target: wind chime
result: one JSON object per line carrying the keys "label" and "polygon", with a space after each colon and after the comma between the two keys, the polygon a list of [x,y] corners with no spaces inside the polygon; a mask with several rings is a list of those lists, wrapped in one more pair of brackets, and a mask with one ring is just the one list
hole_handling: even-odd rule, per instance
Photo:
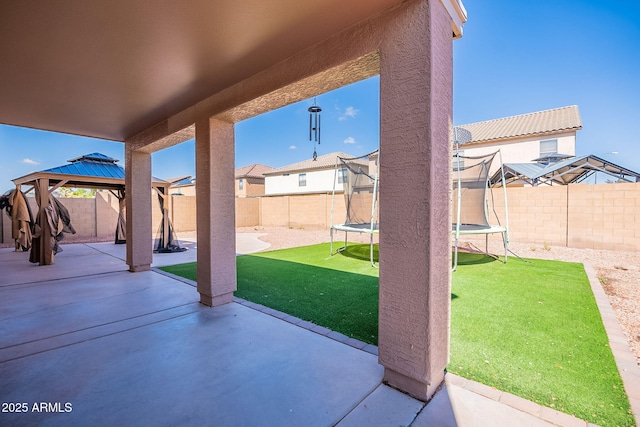
{"label": "wind chime", "polygon": [[309,119],[309,140],[314,142],[313,162],[317,160],[316,142],[320,146],[320,139],[321,133],[320,129],[321,119],[320,112],[322,111],[321,107],[317,106],[315,97],[314,99],[314,103],[308,110],[310,114]]}

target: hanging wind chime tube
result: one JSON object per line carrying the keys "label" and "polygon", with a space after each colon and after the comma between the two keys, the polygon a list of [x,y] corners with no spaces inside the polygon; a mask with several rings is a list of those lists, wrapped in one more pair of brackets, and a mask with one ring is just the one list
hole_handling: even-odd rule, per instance
{"label": "hanging wind chime tube", "polygon": [[316,161],[317,159],[316,143],[320,146],[321,136],[321,129],[320,131],[321,119],[320,112],[322,111],[321,107],[317,106],[315,98],[314,103],[308,110],[310,114],[309,119],[309,140],[314,142],[313,160]]}

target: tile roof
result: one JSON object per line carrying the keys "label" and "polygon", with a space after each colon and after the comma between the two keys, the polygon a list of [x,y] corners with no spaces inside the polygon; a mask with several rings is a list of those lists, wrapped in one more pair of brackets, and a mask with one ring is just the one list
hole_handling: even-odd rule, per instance
{"label": "tile roof", "polygon": [[[278,168],[264,174],[267,175],[273,175],[308,170],[327,169],[331,169],[335,168],[337,157],[350,158],[355,158],[355,156],[341,152],[335,152],[317,157],[317,160],[310,159]],[[368,165],[368,159],[364,159],[361,161],[363,165]]]}
{"label": "tile roof", "polygon": [[275,168],[266,165],[258,164],[253,164],[243,167],[239,168],[235,170],[235,178],[264,178],[264,174],[270,172]]}
{"label": "tile roof", "polygon": [[496,141],[529,136],[554,134],[569,131],[573,131],[582,129],[582,125],[578,107],[575,105],[570,106],[536,112],[486,121],[462,125],[458,126],[467,130],[471,133],[472,140],[468,144]]}

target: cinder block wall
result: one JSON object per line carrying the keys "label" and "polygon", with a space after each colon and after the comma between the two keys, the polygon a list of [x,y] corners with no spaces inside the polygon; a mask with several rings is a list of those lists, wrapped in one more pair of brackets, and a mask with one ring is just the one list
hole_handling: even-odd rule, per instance
{"label": "cinder block wall", "polygon": [[281,226],[290,227],[290,196],[275,196],[273,197],[261,197],[260,212],[261,216],[259,225],[266,226]]}
{"label": "cinder block wall", "polygon": [[235,213],[236,221],[236,227],[246,227],[255,226],[260,224],[260,198],[248,197],[244,198],[235,198],[236,211]]}
{"label": "cinder block wall", "polygon": [[568,186],[568,246],[572,247],[632,251],[640,251],[640,183],[621,183],[617,184],[583,185]]}
{"label": "cinder block wall", "polygon": [[[72,224],[76,231],[74,238],[95,237],[96,235],[96,215],[95,198],[59,198],[59,200],[66,208],[69,212]],[[71,235],[66,235],[65,238],[71,238]]]}
{"label": "cinder block wall", "polygon": [[0,238],[0,243],[6,244],[13,243],[11,236],[11,220],[4,210],[0,214],[1,218],[0,219],[0,225],[1,229]]}
{"label": "cinder block wall", "polygon": [[[507,196],[509,216],[510,237],[512,241],[518,241],[543,244],[545,242],[551,245],[566,246],[567,232],[567,190],[570,186],[558,186],[556,187],[515,187],[507,189]],[[495,188],[491,190],[501,224],[505,224],[504,197],[502,188]],[[492,211],[488,217],[492,220]]]}
{"label": "cinder block wall", "polygon": [[196,229],[196,196],[184,195],[182,196],[172,196],[171,219],[176,232],[195,231]]}
{"label": "cinder block wall", "polygon": [[326,214],[332,199],[325,194],[311,194],[309,195],[292,195],[289,199],[289,226],[293,228],[327,228],[329,223],[329,219]]}
{"label": "cinder block wall", "polygon": [[108,192],[100,192],[96,194],[95,202],[96,218],[96,236],[101,239],[111,238],[115,239],[115,232],[119,211],[119,203],[117,197]]}
{"label": "cinder block wall", "polygon": [[[512,241],[582,248],[603,249],[640,252],[640,183],[621,183],[592,185],[582,184],[548,187],[515,187],[507,189],[509,210],[510,237]],[[331,194],[323,194],[236,198],[236,226],[282,226],[296,228],[328,228],[330,224],[331,208]],[[118,212],[117,198],[108,193],[98,193],[97,199],[60,199],[71,213],[72,222],[78,233],[74,236],[67,236],[67,241],[114,236]],[[177,232],[194,231],[196,227],[196,196],[173,196],[169,214]],[[334,223],[342,223],[345,217],[345,204],[343,195],[335,195]],[[498,216],[504,225],[505,217],[502,188],[492,190]],[[4,212],[2,218],[2,244],[11,243],[11,222]],[[161,220],[161,213],[154,194],[153,223],[154,237]],[[34,198],[29,196],[28,200],[35,216],[37,212]],[[500,239],[499,235],[492,235],[489,239]]]}
{"label": "cinder block wall", "polygon": [[[507,196],[509,211],[510,236],[512,241],[517,241],[580,248],[603,249],[622,251],[640,251],[640,183],[618,183],[593,185],[583,184],[548,187],[516,187],[507,189]],[[504,225],[504,209],[502,189],[493,189],[499,219]],[[499,238],[496,234],[492,239]]]}

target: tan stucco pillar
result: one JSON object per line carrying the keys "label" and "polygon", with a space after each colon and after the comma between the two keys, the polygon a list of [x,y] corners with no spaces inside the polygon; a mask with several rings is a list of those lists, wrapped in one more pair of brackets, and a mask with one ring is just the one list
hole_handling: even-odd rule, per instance
{"label": "tan stucco pillar", "polygon": [[197,289],[200,294],[200,302],[209,306],[215,306],[231,302],[236,288],[235,233],[235,194],[234,167],[234,124],[214,119],[204,119],[196,122],[196,195],[198,252],[197,257]]}
{"label": "tan stucco pillar", "polygon": [[153,259],[152,243],[151,164],[151,154],[134,150],[125,145],[125,156],[126,160],[125,171],[126,217],[126,258],[129,270],[133,272],[149,270]]}
{"label": "tan stucco pillar", "polygon": [[381,142],[380,241],[379,361],[385,368],[384,381],[422,400],[429,400],[444,378],[444,370],[448,362],[450,297],[450,238],[449,189],[450,151],[449,131],[452,115],[452,20],[439,0],[420,0],[410,4],[389,29],[380,49]]}

